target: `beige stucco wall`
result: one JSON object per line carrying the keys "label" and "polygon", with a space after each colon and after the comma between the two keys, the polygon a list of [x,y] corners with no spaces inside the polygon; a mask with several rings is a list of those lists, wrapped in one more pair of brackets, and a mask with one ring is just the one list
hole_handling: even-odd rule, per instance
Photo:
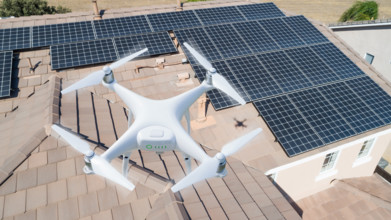
{"label": "beige stucco wall", "polygon": [[350,46],[355,50],[364,58],[365,53],[369,53],[375,56],[372,64],[375,69],[385,76],[385,78],[391,81],[391,25],[386,26],[378,27],[349,28],[341,29],[331,29]]}
{"label": "beige stucco wall", "polygon": [[[347,144],[342,145],[330,150],[294,162],[268,171],[266,174],[276,173],[275,181],[282,189],[290,195],[292,199],[296,201],[308,196],[326,189],[331,186],[330,182],[336,179],[343,179],[357,177],[368,176],[372,175],[377,164],[386,148],[391,142],[391,129],[384,132],[375,134]],[[374,137],[376,138],[372,148],[367,158],[362,158],[365,163],[353,167],[359,152],[364,141]],[[338,151],[339,153],[334,168],[319,175],[325,157],[328,153]],[[333,174],[328,177],[327,174]],[[370,160],[364,160],[370,158]]]}

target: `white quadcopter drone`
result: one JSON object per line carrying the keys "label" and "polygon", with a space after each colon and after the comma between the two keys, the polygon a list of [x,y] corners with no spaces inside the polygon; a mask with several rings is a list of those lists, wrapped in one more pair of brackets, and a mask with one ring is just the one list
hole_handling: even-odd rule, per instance
{"label": "white quadcopter drone", "polygon": [[[177,96],[163,100],[152,100],[139,95],[118,84],[114,78],[112,70],[122,65],[147,51],[146,48],[105,67],[101,70],[91,74],[65,89],[60,93],[64,94],[85,87],[101,83],[106,87],[118,94],[119,96],[129,108],[128,129],[109,149],[99,156],[92,151],[88,143],[56,125],[51,127],[74,148],[85,155],[85,163],[84,172],[88,174],[98,174],[131,190],[135,187],[127,178],[129,158],[131,151],[139,149],[161,153],[174,150],[181,151],[184,157],[188,175],[173,186],[171,190],[176,192],[190,185],[211,177],[224,177],[227,173],[225,168],[226,162],[226,157],[235,153],[263,130],[260,128],[256,129],[245,135],[225,145],[213,158],[207,155],[201,147],[190,137],[190,121],[189,108],[203,93],[216,88],[230,96],[244,106],[245,102],[240,96],[221,75],[217,73],[210,63],[188,44],[184,42],[185,46],[199,63],[207,70],[206,79],[198,86]],[[123,154],[123,164],[122,175],[110,165],[110,161]],[[190,157],[194,158],[202,164],[192,172]],[[184,115],[187,121],[187,132],[183,127],[180,121]],[[132,114],[135,119],[132,125]]]}

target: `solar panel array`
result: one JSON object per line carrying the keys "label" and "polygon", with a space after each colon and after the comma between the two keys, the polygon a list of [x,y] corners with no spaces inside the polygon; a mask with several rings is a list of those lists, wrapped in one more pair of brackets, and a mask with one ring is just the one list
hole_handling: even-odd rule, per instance
{"label": "solar panel array", "polygon": [[171,38],[167,32],[156,32],[158,33],[153,33],[114,38],[110,38],[66,44],[55,45],[50,47],[51,61],[52,69],[63,69],[73,67],[93,64],[114,61],[142,49],[147,47],[149,51],[140,56],[148,56],[152,55],[176,52],[177,50],[172,41]]}
{"label": "solar panel array", "polygon": [[13,52],[11,51],[2,51],[4,52],[0,52],[0,97],[3,97],[10,96],[11,83],[12,65]]}
{"label": "solar panel array", "polygon": [[189,10],[188,11],[163,13],[144,15],[89,21],[58,24],[27,27],[6,29],[0,29],[0,51],[7,50],[16,50],[49,46],[56,44],[60,44],[115,37],[153,32],[157,32],[192,27],[197,27],[206,25],[266,18],[273,17],[281,17],[285,15],[272,3],[263,3],[261,4],[256,4],[205,9]]}

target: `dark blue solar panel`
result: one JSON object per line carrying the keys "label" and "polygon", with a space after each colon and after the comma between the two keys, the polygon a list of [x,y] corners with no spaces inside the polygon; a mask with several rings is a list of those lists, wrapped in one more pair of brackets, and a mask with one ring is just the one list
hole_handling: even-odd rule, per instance
{"label": "dark blue solar panel", "polygon": [[118,59],[116,54],[112,39],[102,39],[98,40],[91,41],[63,44],[51,46],[50,50],[51,58],[51,63],[52,69],[62,69],[71,67],[80,66],[99,63],[112,61]]}
{"label": "dark blue solar panel", "polygon": [[165,31],[183,28],[190,27],[202,26],[202,25],[196,16],[194,12],[195,11],[182,11],[178,12],[163,13],[157,14],[151,14],[147,15],[149,21],[152,26],[154,31]]}
{"label": "dark blue solar panel", "polygon": [[379,118],[376,115],[347,85],[343,82],[333,84],[319,87],[319,89],[322,93],[336,109],[348,122],[354,129],[357,133],[361,133],[384,125],[386,124]]}
{"label": "dark blue solar panel", "polygon": [[321,137],[326,144],[330,143],[346,138],[355,134],[355,132],[337,111],[333,107],[321,94],[316,88],[311,89],[292,93],[288,95],[300,111],[305,118]]}
{"label": "dark blue solar panel", "polygon": [[235,58],[227,60],[226,61],[228,65],[233,72],[235,76],[240,82],[246,92],[249,96],[251,100],[254,100],[273,95],[280,93],[282,93],[282,91],[274,80],[264,68],[255,56],[249,56],[247,57]]}
{"label": "dark blue solar panel", "polygon": [[334,81],[339,80],[339,77],[335,74],[333,72],[311,49],[307,47],[297,48],[284,51],[289,55],[289,56],[295,63],[299,68],[314,84],[314,85],[321,84]]}
{"label": "dark blue solar panel", "polygon": [[286,92],[312,86],[311,82],[304,75],[295,65],[283,51],[279,51],[277,52],[268,53],[257,55],[257,56],[263,65],[266,69],[282,88]]}
{"label": "dark blue solar panel", "polygon": [[316,133],[300,114],[299,112],[288,98],[288,97],[284,95],[254,102],[255,106],[271,129],[289,157],[308,151],[324,144],[320,138]]}
{"label": "dark blue solar panel", "polygon": [[267,33],[256,21],[252,21],[248,22],[234,23],[233,24],[234,27],[250,48],[254,53],[267,51],[279,49],[279,47]]}
{"label": "dark blue solar panel", "polygon": [[0,49],[1,51],[6,50],[14,50],[18,49],[29,48],[31,47],[30,42],[30,27],[21,27],[23,28],[2,29],[0,29]]}
{"label": "dark blue solar panel", "polygon": [[122,36],[126,35],[144,33],[153,32],[149,26],[146,16],[142,15],[140,16],[124,17],[118,18],[98,20],[93,21],[94,26],[96,31],[96,34],[98,39],[102,38]]}
{"label": "dark blue solar panel", "polygon": [[241,5],[237,6],[237,7],[248,20],[256,20],[260,19],[277,17],[281,17],[285,16],[280,10],[274,3],[260,3],[262,4],[257,4]]}
{"label": "dark blue solar panel", "polygon": [[205,27],[205,29],[208,35],[212,40],[212,41],[219,51],[223,58],[228,58],[252,53],[250,49],[246,45],[246,43],[242,40],[240,36],[230,24],[226,24],[224,25],[220,25]]}
{"label": "dark blue solar panel", "polygon": [[193,28],[191,29],[175,30],[174,33],[180,43],[186,54],[189,59],[190,63],[193,65],[198,65],[198,63],[187,50],[183,45],[183,43],[187,42],[189,44],[196,50],[200,53],[207,59],[210,61],[222,59],[222,58],[217,49],[213,44],[207,35],[205,31],[201,28]]}
{"label": "dark blue solar panel", "polygon": [[328,40],[325,36],[308,21],[305,17],[301,15],[302,16],[295,16],[282,18],[284,22],[286,22],[297,35],[308,44],[312,44],[316,43],[327,42]]}
{"label": "dark blue solar panel", "polygon": [[3,51],[5,52],[0,52],[0,97],[3,97],[10,96],[11,85],[12,65],[13,52],[11,51]]}
{"label": "dark blue solar panel", "polygon": [[194,11],[201,20],[204,25],[216,24],[223,23],[228,23],[233,22],[242,21],[246,20],[241,14],[237,8],[233,6],[228,7],[212,8],[194,10]]}
{"label": "dark blue solar panel", "polygon": [[71,42],[83,41],[96,39],[95,38],[91,22],[76,22],[74,23],[69,23],[49,25],[40,26],[36,26],[32,27],[32,47],[40,47]]}
{"label": "dark blue solar panel", "polygon": [[362,77],[345,81],[349,87],[361,97],[367,105],[369,105],[376,114],[388,124],[391,123],[391,97],[381,88],[372,80],[367,76]]}
{"label": "dark blue solar panel", "polygon": [[341,78],[347,78],[362,75],[364,75],[364,72],[359,69],[352,61],[335,46],[331,43],[326,44],[314,45],[310,47],[316,52],[319,57],[321,57],[330,68],[333,69],[336,74]]}
{"label": "dark blue solar panel", "polygon": [[261,25],[271,36],[279,45],[280,47],[285,48],[303,45],[305,44],[280,18],[276,19],[272,19],[262,20],[258,21]]}
{"label": "dark blue solar panel", "polygon": [[140,56],[147,56],[161,54],[172,53],[177,51],[177,50],[172,41],[171,38],[167,32],[158,32],[156,33],[151,33],[147,34],[135,35],[123,37],[114,38],[115,43],[120,57],[123,57],[140,50],[145,48],[149,48],[147,52]]}
{"label": "dark blue solar panel", "polygon": [[[219,61],[211,63],[217,71],[217,73],[221,74],[239,94],[247,103],[249,100],[240,83],[228,67],[224,61]],[[238,105],[240,104],[224,93],[216,89],[212,90],[207,92],[207,96],[208,95],[215,109],[218,110]],[[203,67],[199,66],[193,66],[193,68],[200,82],[201,82],[205,79],[206,71]]]}

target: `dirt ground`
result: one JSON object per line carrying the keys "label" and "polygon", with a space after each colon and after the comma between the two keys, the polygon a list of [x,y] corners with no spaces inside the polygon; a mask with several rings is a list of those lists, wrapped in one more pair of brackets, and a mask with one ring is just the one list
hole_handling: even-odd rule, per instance
{"label": "dirt ground", "polygon": [[[280,8],[296,14],[302,14],[309,18],[317,20],[327,24],[337,22],[342,13],[352,5],[355,0],[274,0],[273,2]],[[100,10],[136,7],[152,5],[171,4],[176,4],[176,0],[98,0],[98,6]],[[92,11],[92,5],[91,0],[48,0],[49,5],[61,5],[70,8],[75,12],[84,11]],[[391,0],[377,0],[379,7],[379,19],[387,18],[391,18]],[[269,1],[257,1],[260,2],[271,2]]]}

